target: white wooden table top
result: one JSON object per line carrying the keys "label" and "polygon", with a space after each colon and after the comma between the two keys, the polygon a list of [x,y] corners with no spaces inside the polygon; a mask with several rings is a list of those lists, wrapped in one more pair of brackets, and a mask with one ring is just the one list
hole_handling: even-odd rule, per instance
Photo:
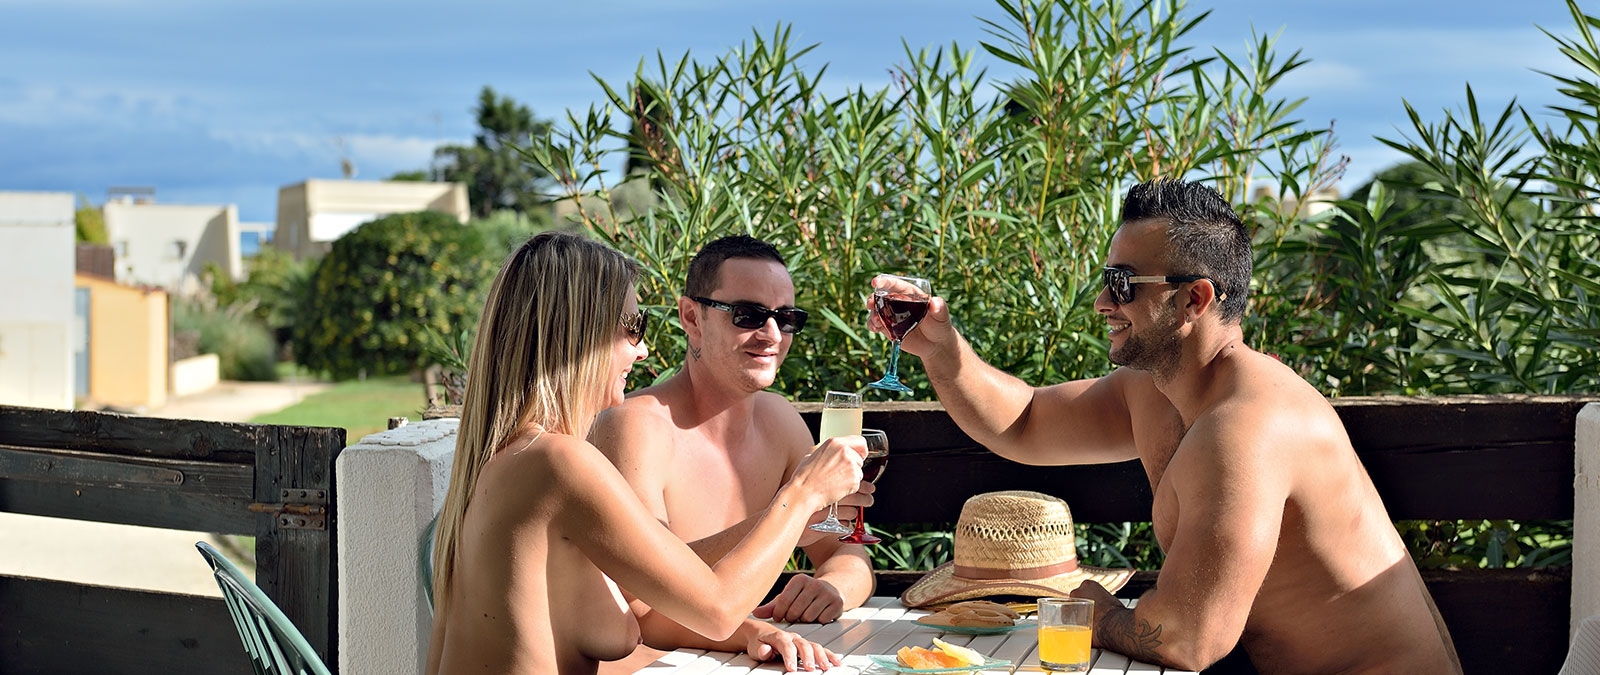
{"label": "white wooden table top", "polygon": [[[1012,665],[996,669],[978,669],[975,675],[1010,675],[1014,673],[1043,673],[1036,651],[1037,630],[1021,629],[1004,634],[976,636],[944,633],[935,628],[915,623],[916,619],[931,612],[905,609],[894,597],[873,597],[862,607],[845,612],[838,621],[828,624],[785,624],[785,628],[844,656],[844,666],[826,671],[831,675],[899,675],[893,671],[875,666],[867,654],[893,655],[901,646],[931,647],[933,638],[938,637],[950,643],[969,647],[989,656],[1011,661]],[[752,673],[784,673],[781,662],[758,663],[744,654],[685,649],[667,653],[636,671],[636,675],[740,675]],[[1181,675],[1193,672],[1165,669],[1160,666],[1132,660],[1118,653],[1094,649],[1090,675],[1121,675],[1135,673]]]}

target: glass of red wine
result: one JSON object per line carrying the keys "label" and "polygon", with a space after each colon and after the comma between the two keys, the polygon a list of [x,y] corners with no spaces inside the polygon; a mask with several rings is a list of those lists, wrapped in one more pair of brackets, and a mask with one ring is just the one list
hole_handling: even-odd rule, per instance
{"label": "glass of red wine", "polygon": [[[861,433],[866,442],[868,453],[862,467],[863,480],[874,483],[880,478],[886,469],[889,449],[885,431],[874,429],[863,429]],[[866,544],[875,544],[881,542],[880,538],[866,532],[864,521],[864,508],[858,508],[853,530],[838,540],[845,543]]]}
{"label": "glass of red wine", "polygon": [[878,381],[870,383],[870,387],[903,393],[911,393],[911,389],[899,381],[897,374],[897,368],[901,342],[905,336],[918,325],[927,312],[931,295],[931,284],[927,279],[890,275],[880,275],[881,281],[877,282],[873,295],[874,312],[891,334],[893,345],[888,372]]}

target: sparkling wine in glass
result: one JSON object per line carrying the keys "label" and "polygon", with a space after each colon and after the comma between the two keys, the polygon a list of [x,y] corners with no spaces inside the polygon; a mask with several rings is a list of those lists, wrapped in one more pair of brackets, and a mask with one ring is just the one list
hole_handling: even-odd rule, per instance
{"label": "sparkling wine in glass", "polygon": [[875,388],[905,393],[913,391],[898,380],[897,368],[901,342],[906,335],[919,324],[928,311],[931,294],[931,284],[927,279],[890,275],[879,275],[890,280],[874,290],[873,299],[875,313],[891,334],[893,345],[888,372],[878,381],[869,384]]}
{"label": "sparkling wine in glass", "polygon": [[[819,429],[819,444],[831,438],[852,435],[860,435],[862,431],[863,410],[860,395],[852,392],[827,391],[825,396]],[[837,503],[830,504],[829,513],[826,519],[810,526],[811,530],[837,534],[850,534],[852,529],[844,525],[837,517]]]}
{"label": "sparkling wine in glass", "polygon": [[[863,479],[869,482],[876,483],[886,469],[889,449],[886,434],[882,430],[870,429],[863,429],[861,433],[866,441],[868,453],[863,465]],[[853,531],[839,539],[842,543],[875,544],[881,542],[880,538],[866,532],[864,521],[864,509],[858,508]]]}

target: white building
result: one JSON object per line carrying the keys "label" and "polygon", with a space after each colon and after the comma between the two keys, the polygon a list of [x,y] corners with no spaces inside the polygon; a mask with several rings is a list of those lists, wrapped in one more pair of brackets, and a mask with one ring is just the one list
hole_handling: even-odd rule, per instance
{"label": "white building", "polygon": [[75,329],[75,199],[71,193],[0,192],[0,286],[7,296],[0,303],[0,404],[71,409],[74,405],[74,342],[87,339],[85,331]]}
{"label": "white building", "polygon": [[310,180],[280,188],[273,245],[299,259],[323,255],[330,249],[333,241],[360,225],[386,215],[424,211],[436,211],[455,217],[462,223],[467,223],[470,213],[465,186],[460,183],[393,181]]}
{"label": "white building", "polygon": [[243,269],[239,247],[239,228],[237,210],[235,205],[176,205],[129,201],[109,201],[103,207],[107,235],[115,250],[116,260],[116,279],[119,283],[154,285],[182,295],[196,290],[207,264],[214,264],[232,279],[242,279]]}

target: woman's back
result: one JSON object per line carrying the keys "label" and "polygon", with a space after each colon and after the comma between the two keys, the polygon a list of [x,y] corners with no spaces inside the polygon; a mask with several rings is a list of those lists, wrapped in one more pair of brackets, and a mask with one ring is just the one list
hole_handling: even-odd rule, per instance
{"label": "woman's back", "polygon": [[575,545],[567,504],[587,501],[567,499],[569,495],[598,488],[611,466],[588,444],[566,435],[525,433],[492,457],[483,469],[462,525],[456,570],[434,629],[428,673],[475,672],[593,673],[598,661],[625,657],[639,642],[638,626],[617,589]]}

